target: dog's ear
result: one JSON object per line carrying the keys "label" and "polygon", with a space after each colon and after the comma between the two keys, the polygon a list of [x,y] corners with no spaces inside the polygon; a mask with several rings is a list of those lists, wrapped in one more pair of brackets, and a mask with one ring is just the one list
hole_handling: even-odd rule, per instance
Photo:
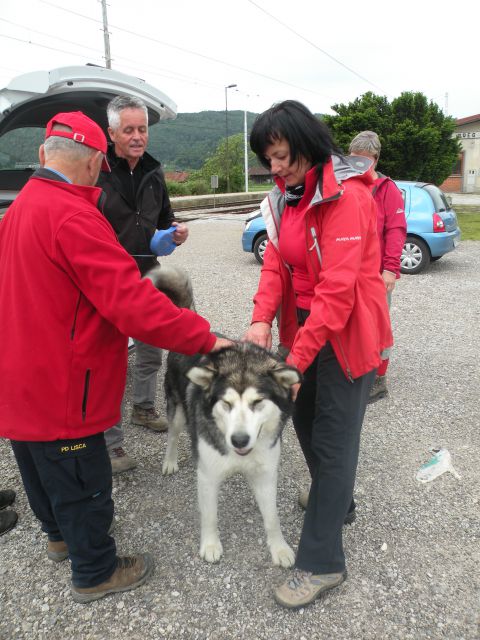
{"label": "dog's ear", "polygon": [[191,368],[186,374],[190,381],[199,386],[205,390],[209,389],[216,374],[216,369],[212,366],[207,365],[205,366],[196,366]]}
{"label": "dog's ear", "polygon": [[285,365],[280,365],[271,371],[271,374],[278,384],[284,388],[289,389],[293,384],[300,383],[302,379],[300,372],[296,369],[292,367]]}

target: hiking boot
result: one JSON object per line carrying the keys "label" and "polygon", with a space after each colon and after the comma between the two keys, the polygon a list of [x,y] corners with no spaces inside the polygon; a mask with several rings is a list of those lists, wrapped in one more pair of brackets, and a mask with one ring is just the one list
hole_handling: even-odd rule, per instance
{"label": "hiking boot", "polygon": [[371,389],[367,403],[370,404],[375,402],[388,396],[388,391],[386,381],[386,375],[382,376],[377,376]]}
{"label": "hiking boot", "polygon": [[[309,495],[309,490],[304,490],[299,493],[298,502],[301,508],[306,509],[307,507]],[[344,522],[345,525],[349,525],[353,523],[356,519],[356,511],[355,507],[349,511],[345,517]]]}
{"label": "hiking boot", "polygon": [[112,593],[121,592],[132,590],[144,584],[153,571],[154,565],[153,557],[149,553],[145,553],[129,557],[118,557],[117,562],[117,567],[111,577],[102,583],[94,587],[84,588],[72,586],[71,591],[73,599],[75,602],[84,604],[99,599]]}
{"label": "hiking boot", "polygon": [[54,562],[58,563],[63,561],[67,558],[69,554],[67,544],[62,540],[58,541],[54,541],[48,540],[47,549],[47,557]]}
{"label": "hiking boot", "polygon": [[[47,549],[47,557],[54,562],[62,562],[68,557],[69,553],[67,545],[63,540],[58,541],[54,541],[48,540]],[[115,526],[115,520],[113,519],[108,531],[108,535],[111,535],[113,533]]]}
{"label": "hiking boot", "polygon": [[112,468],[112,474],[116,474],[135,468],[137,464],[134,459],[127,455],[122,447],[116,447],[109,452]]}
{"label": "hiking boot", "polygon": [[131,424],[137,426],[143,426],[158,432],[164,432],[168,430],[168,423],[166,419],[158,414],[154,407],[145,409],[136,405],[134,405],[131,418]]}
{"label": "hiking boot", "polygon": [[0,536],[6,533],[12,529],[16,524],[18,519],[18,515],[14,510],[10,510],[0,512]]}
{"label": "hiking boot", "polygon": [[2,510],[11,505],[15,500],[16,495],[15,491],[11,490],[7,489],[9,490],[4,490],[0,491],[0,510]]}
{"label": "hiking boot", "polygon": [[274,590],[274,597],[277,603],[287,608],[293,609],[300,608],[312,603],[326,591],[338,586],[346,580],[347,572],[314,575],[310,572],[307,572],[296,569],[291,577],[281,585]]}

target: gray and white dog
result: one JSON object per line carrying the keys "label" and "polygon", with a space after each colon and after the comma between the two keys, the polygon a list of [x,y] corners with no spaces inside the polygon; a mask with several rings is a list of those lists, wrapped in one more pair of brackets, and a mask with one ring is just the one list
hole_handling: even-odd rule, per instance
{"label": "gray and white dog", "polygon": [[[210,562],[218,562],[223,552],[218,530],[217,507],[219,490],[223,481],[234,474],[242,474],[251,487],[261,512],[273,563],[285,567],[293,566],[294,554],[282,535],[276,504],[278,467],[281,449],[281,433],[292,411],[291,386],[301,381],[298,371],[270,352],[252,343],[238,342],[206,356],[186,356],[171,352],[168,356],[165,380],[165,391],[169,426],[167,448],[163,465],[163,475],[169,475],[178,471],[178,437],[186,426],[190,435],[197,471],[198,502],[201,518],[200,556]],[[168,275],[163,266],[149,277],[163,291],[174,288],[171,282],[182,283],[186,275],[181,271]],[[182,306],[193,306],[193,299],[186,295]],[[188,284],[182,288],[183,294],[192,287]],[[177,291],[171,299],[179,299]]]}

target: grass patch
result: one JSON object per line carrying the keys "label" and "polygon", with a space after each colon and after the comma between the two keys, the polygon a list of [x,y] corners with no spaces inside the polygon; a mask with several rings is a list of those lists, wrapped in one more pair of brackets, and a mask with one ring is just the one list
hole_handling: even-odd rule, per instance
{"label": "grass patch", "polygon": [[461,240],[480,240],[480,211],[476,212],[467,210],[464,208],[456,206],[455,209],[457,216],[459,226],[461,230]]}

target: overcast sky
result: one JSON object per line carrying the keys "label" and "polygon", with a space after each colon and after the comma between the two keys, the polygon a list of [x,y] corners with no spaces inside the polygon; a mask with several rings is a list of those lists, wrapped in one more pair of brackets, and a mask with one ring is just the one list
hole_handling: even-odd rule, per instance
{"label": "overcast sky", "polygon": [[[337,103],[348,103],[368,91],[393,99],[405,91],[421,91],[450,115],[459,118],[480,113],[478,28],[480,13],[479,0],[459,0],[445,7],[433,0],[405,0],[401,3],[388,1],[381,3],[355,1],[285,0],[109,0],[107,6],[112,68],[142,78],[168,95],[177,105],[179,113],[225,109],[225,87],[234,83],[237,87],[228,90],[228,108],[260,112],[282,99],[298,99],[316,113],[332,113],[331,106]],[[25,72],[88,63],[105,65],[101,1],[95,0],[0,0],[0,87],[6,86],[13,77]]]}

